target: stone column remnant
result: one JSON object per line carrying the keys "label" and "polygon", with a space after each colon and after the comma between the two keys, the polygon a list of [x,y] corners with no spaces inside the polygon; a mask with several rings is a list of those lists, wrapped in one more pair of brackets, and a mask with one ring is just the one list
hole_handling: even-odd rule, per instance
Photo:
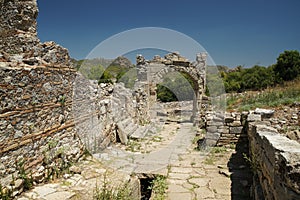
{"label": "stone column remnant", "polygon": [[136,58],[137,71],[138,81],[145,82],[143,81],[147,81],[147,66],[145,58],[141,55],[137,55]]}
{"label": "stone column remnant", "polygon": [[198,124],[200,127],[203,126],[204,126],[204,120],[201,120],[205,115],[202,110],[202,99],[204,94],[205,96],[206,82],[206,75],[207,57],[207,53],[203,52],[202,53],[198,53],[196,56],[196,61],[195,66],[199,77],[197,81],[198,81],[197,88],[198,86],[198,90],[196,92],[196,101],[194,101],[194,109],[196,113],[196,116],[194,120],[194,123]]}

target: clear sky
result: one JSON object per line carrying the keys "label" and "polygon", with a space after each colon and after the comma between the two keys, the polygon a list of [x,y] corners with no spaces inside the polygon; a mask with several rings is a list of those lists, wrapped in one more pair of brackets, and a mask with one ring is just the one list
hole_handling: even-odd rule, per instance
{"label": "clear sky", "polygon": [[114,35],[130,29],[144,27],[159,27],[171,29],[185,34],[195,40],[203,46],[217,64],[233,67],[240,65],[250,67],[257,64],[267,66],[275,63],[279,54],[285,50],[300,50],[300,0],[294,0],[185,0],[138,0],[84,0],[38,0],[39,9],[38,24],[38,35],[42,42],[52,40],[69,49],[71,57],[78,59],[84,59],[92,49],[101,42]]}

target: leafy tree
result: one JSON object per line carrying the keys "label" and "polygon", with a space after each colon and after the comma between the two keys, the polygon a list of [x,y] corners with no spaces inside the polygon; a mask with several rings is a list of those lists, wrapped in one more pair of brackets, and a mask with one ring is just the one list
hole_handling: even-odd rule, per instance
{"label": "leafy tree", "polygon": [[243,90],[258,90],[267,88],[269,86],[273,85],[274,81],[274,77],[273,72],[271,68],[267,68],[262,66],[256,66],[258,65],[254,66],[255,67],[245,69],[240,72],[242,73],[241,88]]}
{"label": "leafy tree", "polygon": [[100,78],[98,82],[99,84],[102,83],[112,83],[112,79],[113,77],[109,72],[105,70]]}
{"label": "leafy tree", "polygon": [[257,66],[257,65],[251,68],[245,68],[239,67],[238,70],[233,70],[227,73],[221,72],[221,76],[223,79],[226,92],[241,92],[247,90],[260,90],[274,85],[275,83],[275,74],[273,68],[275,67],[271,66],[269,67]]}
{"label": "leafy tree", "polygon": [[295,79],[300,73],[300,55],[298,51],[296,50],[293,50],[289,51],[285,51],[279,55],[278,59],[277,57],[277,62],[274,68],[275,73],[278,78],[282,80],[287,81]]}
{"label": "leafy tree", "polygon": [[229,74],[223,75],[224,77],[224,79],[223,79],[226,92],[240,91],[241,85],[241,73],[238,71],[234,71],[232,72],[227,73]]}
{"label": "leafy tree", "polygon": [[178,100],[175,94],[167,87],[163,85],[158,84],[157,87],[157,97],[160,101],[165,102],[177,101]]}
{"label": "leafy tree", "polygon": [[130,68],[132,69],[122,71],[116,76],[117,82],[121,82],[124,83],[125,87],[129,88],[133,88],[136,80],[137,78],[137,72],[136,68]]}
{"label": "leafy tree", "polygon": [[192,100],[194,97],[194,89],[195,87],[194,82],[190,76],[188,74],[184,73],[170,73],[164,77],[164,79],[162,83],[157,85],[157,98],[163,102],[177,101],[180,100]]}

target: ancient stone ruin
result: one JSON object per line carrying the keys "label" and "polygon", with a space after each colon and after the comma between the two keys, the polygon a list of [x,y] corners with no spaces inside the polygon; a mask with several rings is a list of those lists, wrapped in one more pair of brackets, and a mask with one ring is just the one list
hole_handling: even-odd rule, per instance
{"label": "ancient stone ruin", "polygon": [[40,41],[37,37],[36,26],[36,20],[38,13],[37,2],[33,0],[17,1],[1,0],[0,3],[1,10],[0,11],[0,39],[1,57],[8,61],[19,61],[29,65],[42,64],[52,63],[53,64],[63,64],[69,67],[70,63],[70,58],[66,49],[58,45],[53,42],[40,43]]}
{"label": "ancient stone ruin", "polygon": [[[147,61],[141,56],[137,56],[137,68],[138,80],[133,90],[126,88],[120,83],[114,85],[87,80],[72,67],[67,49],[52,42],[41,43],[37,37],[36,28],[36,19],[38,12],[36,0],[0,0],[0,149],[0,182],[2,191],[12,190],[14,196],[18,195],[33,184],[38,184],[57,177],[80,159],[87,149],[92,153],[98,153],[113,143],[128,144],[128,138],[140,139],[156,132],[156,119],[158,112],[153,105],[157,102],[156,95],[156,85],[160,83],[164,75],[174,72],[182,72],[190,76],[195,85],[191,119],[195,126],[203,128],[207,131],[205,142],[215,145],[227,147],[232,144],[246,143],[247,149],[253,170],[252,185],[246,184],[253,199],[300,199],[300,185],[299,176],[300,144],[278,133],[283,122],[273,118],[267,113],[261,110],[254,112],[216,114],[213,110],[209,110],[209,98],[204,95],[206,84],[206,53],[198,53],[195,64],[190,62],[176,53],[167,54],[165,58],[156,56],[153,60]],[[297,114],[290,119],[296,121],[300,118]]]}
{"label": "ancient stone ruin", "polygon": [[[156,56],[152,59],[154,60],[146,61],[142,55],[137,55],[137,63],[138,77],[139,83],[148,89],[149,103],[148,107],[152,107],[152,104],[157,101],[156,84],[162,83],[164,75],[174,72],[181,72],[186,74],[192,79],[195,86],[194,91],[193,109],[192,120],[195,125],[199,126],[201,119],[200,120],[201,112],[202,98],[205,92],[206,68],[206,53],[199,53],[196,58],[196,62],[192,63],[177,53],[171,53],[162,58],[160,56]],[[180,101],[180,91],[173,90],[173,92],[177,92]],[[156,115],[153,112],[152,115]]]}
{"label": "ancient stone ruin", "polygon": [[[40,43],[36,35],[36,19],[38,11],[36,0],[30,0],[26,1],[16,0],[10,1],[0,0],[0,94],[1,98],[0,113],[0,180],[2,187],[12,189],[15,195],[22,191],[25,186],[24,181],[24,176],[36,183],[42,182],[55,176],[65,169],[80,158],[84,151],[84,147],[76,133],[74,121],[71,112],[72,106],[73,84],[76,75],[76,71],[70,66],[68,51],[53,42]],[[16,183],[12,186],[11,187],[11,183]]]}

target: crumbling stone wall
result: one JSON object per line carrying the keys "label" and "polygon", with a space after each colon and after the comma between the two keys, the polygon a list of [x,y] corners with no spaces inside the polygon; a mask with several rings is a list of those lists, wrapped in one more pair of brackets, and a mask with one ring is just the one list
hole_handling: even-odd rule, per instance
{"label": "crumbling stone wall", "polygon": [[36,33],[36,20],[38,13],[37,3],[36,0],[26,0],[22,1],[18,0],[1,0],[0,3],[0,48],[1,50],[11,54],[11,53],[16,54],[26,52],[33,48],[39,44],[39,40]]}
{"label": "crumbling stone wall", "polygon": [[69,67],[61,65],[37,65],[31,66],[24,63],[10,62],[0,62],[0,94],[1,98],[0,117],[0,175],[1,185],[8,186],[12,183],[13,179],[19,180],[20,174],[20,165],[30,172],[34,181],[38,183],[43,181],[47,178],[51,178],[56,173],[55,170],[63,170],[79,159],[83,152],[83,146],[76,134],[73,118],[71,114],[72,96],[72,85],[75,75],[75,70]]}
{"label": "crumbling stone wall", "polygon": [[86,144],[87,149],[93,154],[99,153],[112,143],[120,142],[127,145],[128,138],[132,136],[139,129],[143,129],[147,125],[153,125],[149,123],[145,123],[148,115],[147,110],[143,107],[146,103],[143,88],[138,88],[138,90],[131,90],[125,87],[123,83],[108,84],[104,83],[98,84],[97,81],[89,80],[78,74],[75,80],[74,86],[73,107],[73,112],[75,119],[75,123],[77,131],[80,136],[82,141]]}
{"label": "crumbling stone wall", "polygon": [[11,61],[14,60],[23,62],[30,65],[39,64],[43,64],[52,63],[70,65],[70,58],[67,49],[64,48],[58,45],[53,42],[49,42],[41,43],[37,36],[37,25],[36,20],[38,13],[38,9],[36,0],[0,0],[0,55],[6,59]]}
{"label": "crumbling stone wall", "polygon": [[[208,144],[221,146],[239,142],[249,142],[249,152],[250,156],[248,160],[254,174],[251,194],[252,194],[253,199],[259,200],[263,199],[270,200],[293,199],[300,199],[300,183],[299,179],[300,175],[300,145],[296,140],[291,140],[278,132],[272,125],[273,118],[270,119],[274,113],[270,112],[260,112],[258,108],[256,111],[239,113],[226,113],[225,118],[213,119],[208,118],[207,137],[206,142],[216,141],[214,144],[210,143]],[[216,117],[217,116],[214,112],[212,116]]]}
{"label": "crumbling stone wall", "polygon": [[248,113],[225,113],[225,115],[216,113],[216,112],[215,112],[210,111],[206,112],[206,134],[205,138],[206,140],[206,144],[210,146],[224,146],[232,144],[237,144],[235,143],[243,141],[247,142],[247,135],[245,131],[244,130],[244,126],[245,117],[246,117]]}
{"label": "crumbling stone wall", "polygon": [[248,118],[247,129],[251,158],[254,174],[255,174],[253,182],[253,195],[254,199],[259,200],[263,199],[270,200],[293,199],[300,199],[300,144],[297,142],[279,134],[276,129],[270,127],[270,123],[260,121],[261,117],[260,115],[249,115]]}
{"label": "crumbling stone wall", "polygon": [[0,0],[0,95],[1,99],[0,106],[0,183],[4,188],[13,190],[15,196],[31,184],[42,182],[57,175],[63,170],[68,168],[71,164],[79,159],[83,153],[84,147],[76,133],[72,112],[73,83],[75,78],[76,72],[70,65],[68,51],[53,42],[40,43],[36,33],[36,19],[38,10],[36,0]]}

